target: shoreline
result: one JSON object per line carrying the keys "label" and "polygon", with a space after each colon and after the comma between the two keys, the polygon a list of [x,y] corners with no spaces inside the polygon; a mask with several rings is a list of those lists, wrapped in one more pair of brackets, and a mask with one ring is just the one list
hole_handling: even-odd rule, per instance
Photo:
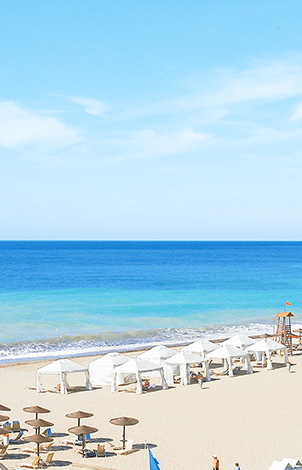
{"label": "shoreline", "polygon": [[[139,347],[132,348],[126,349],[123,347],[114,347],[107,351],[101,351],[96,352],[88,351],[86,353],[83,351],[77,354],[56,354],[55,351],[52,355],[48,354],[48,355],[30,358],[31,357],[23,358],[15,358],[8,360],[2,361],[0,358],[0,368],[10,366],[26,364],[34,364],[46,361],[53,361],[58,359],[67,358],[71,359],[84,358],[94,358],[98,356],[102,356],[110,352],[118,352],[122,354],[132,354],[144,352],[159,344],[163,344],[168,347],[175,348],[181,348],[186,346],[190,344],[197,339],[193,339],[189,341],[164,344],[164,342],[159,342],[156,344],[146,344]],[[213,338],[215,339],[208,338],[206,339],[214,343],[220,343],[230,338],[230,335],[222,338]],[[266,333],[255,335],[247,335],[256,340],[262,338],[265,334],[268,337],[272,337],[275,335]]]}

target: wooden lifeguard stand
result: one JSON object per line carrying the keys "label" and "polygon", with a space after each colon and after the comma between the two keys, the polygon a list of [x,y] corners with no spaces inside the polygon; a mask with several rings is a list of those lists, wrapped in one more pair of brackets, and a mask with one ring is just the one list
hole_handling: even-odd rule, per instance
{"label": "wooden lifeguard stand", "polygon": [[274,340],[279,342],[285,345],[289,350],[291,354],[292,350],[292,339],[299,337],[293,334],[291,330],[291,319],[294,315],[290,312],[279,312],[275,317]]}

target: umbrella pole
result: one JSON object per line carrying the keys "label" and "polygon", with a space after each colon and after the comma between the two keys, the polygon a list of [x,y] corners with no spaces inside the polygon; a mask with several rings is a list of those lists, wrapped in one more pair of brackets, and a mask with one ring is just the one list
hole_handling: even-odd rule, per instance
{"label": "umbrella pole", "polygon": [[80,426],[80,418],[78,418],[78,426]]}
{"label": "umbrella pole", "polygon": [[84,457],[84,453],[85,445],[86,441],[85,443],[85,434],[83,434],[82,437],[82,457]]}
{"label": "umbrella pole", "polygon": [[123,440],[122,438],[123,444],[123,449],[125,449],[126,438],[125,437],[125,426],[123,426]]}

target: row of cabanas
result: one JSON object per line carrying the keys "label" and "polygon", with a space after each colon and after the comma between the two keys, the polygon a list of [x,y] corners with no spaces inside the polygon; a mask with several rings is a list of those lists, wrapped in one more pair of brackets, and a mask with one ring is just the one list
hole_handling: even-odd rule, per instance
{"label": "row of cabanas", "polygon": [[143,384],[142,386],[143,377],[160,377],[163,390],[167,388],[169,384],[173,384],[175,375],[180,376],[180,383],[186,385],[190,383],[190,365],[195,364],[201,364],[206,382],[211,380],[208,362],[218,360],[223,362],[225,372],[232,376],[234,358],[245,364],[247,373],[252,374],[253,370],[250,361],[250,354],[255,354],[258,360],[266,361],[268,370],[273,367],[271,359],[273,353],[284,349],[285,355],[285,362],[287,362],[286,347],[268,338],[263,339],[257,342],[245,335],[238,335],[218,345],[210,341],[200,339],[185,347],[179,352],[161,345],[153,348],[132,359],[125,355],[118,353],[109,353],[90,363],[88,368],[68,359],[60,359],[42,368],[37,371],[37,391],[42,391],[41,375],[46,374],[58,374],[60,378],[60,393],[67,393],[68,386],[67,375],[71,373],[80,372],[86,373],[86,388],[89,389],[93,386],[99,386],[110,385],[112,391],[117,391],[119,385],[137,382],[136,392],[142,394]]}

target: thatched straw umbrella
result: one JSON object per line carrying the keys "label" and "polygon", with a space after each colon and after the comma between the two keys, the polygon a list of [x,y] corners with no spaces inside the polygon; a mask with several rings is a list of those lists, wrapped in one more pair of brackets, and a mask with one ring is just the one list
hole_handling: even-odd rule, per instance
{"label": "thatched straw umbrella", "polygon": [[123,448],[125,448],[126,439],[125,434],[125,427],[128,426],[136,425],[139,421],[139,420],[135,418],[125,417],[117,417],[119,418],[114,418],[110,420],[110,423],[119,426],[123,426],[123,436],[122,440],[123,444]]}
{"label": "thatched straw umbrella", "polygon": [[40,434],[33,434],[35,435],[31,435],[24,438],[25,441],[33,442],[37,444],[37,456],[39,456],[39,445],[42,443],[48,442],[52,442],[54,440],[50,438],[42,435]]}
{"label": "thatched straw umbrella", "polygon": [[77,435],[82,435],[83,439],[82,440],[82,456],[84,456],[84,451],[86,443],[85,439],[85,435],[87,434],[94,433],[98,431],[98,429],[93,427],[84,425],[79,425],[81,426],[72,427],[68,429],[68,432],[70,432]]}
{"label": "thatched straw umbrella", "polygon": [[78,419],[78,424],[76,425],[80,426],[80,420],[83,418],[93,417],[93,413],[80,411],[74,411],[76,412],[69,413],[65,415],[67,418],[71,418]]}

